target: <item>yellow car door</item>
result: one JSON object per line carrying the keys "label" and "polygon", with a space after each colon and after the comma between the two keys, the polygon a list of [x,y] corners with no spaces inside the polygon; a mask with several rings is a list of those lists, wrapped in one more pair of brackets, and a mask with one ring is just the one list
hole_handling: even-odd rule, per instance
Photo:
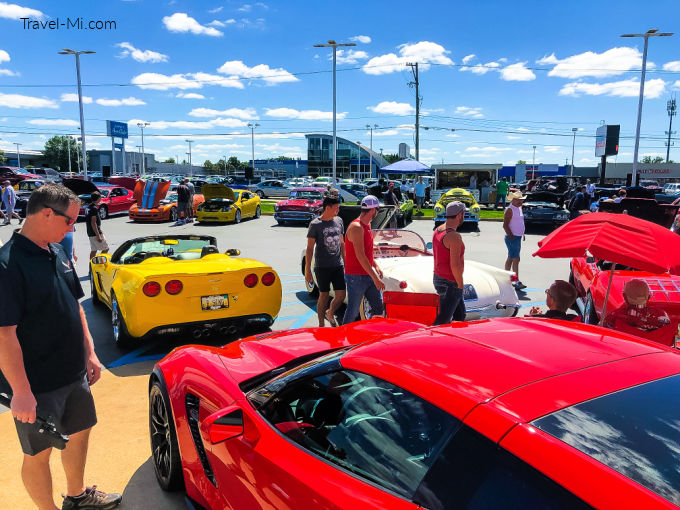
{"label": "yellow car door", "polygon": [[242,210],[243,217],[252,217],[255,213],[254,200],[249,192],[242,192],[240,198]]}

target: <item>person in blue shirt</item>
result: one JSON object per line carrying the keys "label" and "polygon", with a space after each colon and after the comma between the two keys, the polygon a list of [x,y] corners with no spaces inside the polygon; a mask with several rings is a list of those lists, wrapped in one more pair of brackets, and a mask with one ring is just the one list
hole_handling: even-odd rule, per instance
{"label": "person in blue shirt", "polygon": [[426,185],[423,181],[423,177],[419,176],[417,181],[414,186],[414,190],[415,198],[417,209],[417,214],[422,215],[422,209],[425,199]]}
{"label": "person in blue shirt", "polygon": [[19,224],[23,223],[23,219],[18,213],[14,212],[14,208],[16,203],[16,194],[14,189],[11,185],[10,181],[7,180],[3,182],[2,195],[2,203],[5,208],[6,216],[3,225],[9,225],[11,218],[15,218],[19,220]]}

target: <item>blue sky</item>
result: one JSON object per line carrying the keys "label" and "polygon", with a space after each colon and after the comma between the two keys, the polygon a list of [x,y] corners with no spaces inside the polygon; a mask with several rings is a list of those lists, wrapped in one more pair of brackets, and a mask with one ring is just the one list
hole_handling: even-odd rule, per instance
{"label": "blue sky", "polygon": [[[412,76],[405,62],[419,62],[422,103],[420,159],[427,163],[515,163],[519,158],[531,162],[536,144],[536,163],[562,163],[571,158],[572,128],[577,128],[575,164],[594,165],[594,131],[600,123],[621,124],[622,136],[619,163],[632,161],[643,40],[619,38],[622,33],[641,33],[651,28],[680,33],[673,1],[568,2],[501,1],[457,2],[308,2],[164,1],[52,2],[37,0],[0,1],[0,149],[11,153],[17,141],[26,149],[42,149],[46,139],[55,134],[76,134],[79,126],[74,57],[56,54],[62,48],[97,51],[94,55],[81,56],[87,148],[110,148],[110,139],[105,137],[105,119],[130,122],[129,150],[140,144],[136,122],[150,122],[145,131],[145,148],[159,159],[185,155],[191,138],[193,163],[233,156],[250,159],[250,121],[260,124],[255,131],[255,158],[279,156],[306,157],[305,132],[331,132],[332,99],[330,49],[312,47],[329,39],[357,44],[338,55],[338,135],[369,145],[370,136],[366,124],[379,126],[373,132],[373,149],[393,154],[403,141],[415,152]],[[665,156],[664,133],[668,128],[666,101],[680,89],[680,34],[650,40],[640,154]],[[19,20],[25,17],[38,22],[115,21],[115,28],[93,30],[30,28],[37,25]],[[680,141],[670,155],[680,161]]]}

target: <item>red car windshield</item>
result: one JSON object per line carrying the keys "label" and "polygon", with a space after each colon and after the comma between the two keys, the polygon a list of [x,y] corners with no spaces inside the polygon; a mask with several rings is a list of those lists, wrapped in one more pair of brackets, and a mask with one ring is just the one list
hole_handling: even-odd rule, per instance
{"label": "red car windshield", "polygon": [[535,421],[531,424],[640,484],[676,505],[680,505],[680,441],[678,437],[680,430],[680,408],[675,404],[680,388],[680,374],[630,388],[563,409]]}
{"label": "red car windshield", "polygon": [[297,199],[318,200],[322,200],[323,198],[321,193],[317,191],[305,190],[296,190],[291,192],[288,199]]}

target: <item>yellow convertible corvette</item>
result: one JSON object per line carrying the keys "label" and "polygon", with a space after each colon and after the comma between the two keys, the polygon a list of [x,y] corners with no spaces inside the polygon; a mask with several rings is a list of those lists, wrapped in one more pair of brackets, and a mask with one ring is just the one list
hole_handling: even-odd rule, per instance
{"label": "yellow convertible corvette", "polygon": [[198,206],[196,214],[197,221],[202,222],[229,222],[240,223],[241,219],[250,217],[259,218],[261,214],[261,203],[259,196],[247,190],[233,190],[225,185],[217,183],[210,183],[203,186],[201,191],[206,201]]}
{"label": "yellow convertible corvette", "polygon": [[188,333],[195,339],[214,333],[228,336],[244,329],[263,330],[270,326],[280,311],[282,295],[281,283],[277,274],[270,266],[252,259],[238,258],[239,250],[232,249],[220,254],[213,236],[187,235],[162,235],[132,239],[122,244],[114,253],[97,256],[90,261],[90,280],[93,304],[106,304],[111,310],[114,339],[118,345],[125,345],[153,334]]}

